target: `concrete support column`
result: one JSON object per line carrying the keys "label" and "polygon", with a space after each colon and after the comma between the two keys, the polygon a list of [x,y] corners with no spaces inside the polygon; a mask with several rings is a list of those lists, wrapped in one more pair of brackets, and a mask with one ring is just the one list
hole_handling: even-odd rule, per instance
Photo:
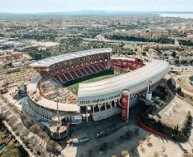
{"label": "concrete support column", "polygon": [[117,107],[117,101],[119,100],[115,100],[114,103],[114,107]]}
{"label": "concrete support column", "polygon": [[100,104],[98,104],[99,112],[101,111],[101,107]]}
{"label": "concrete support column", "polygon": [[149,81],[147,82],[147,86],[146,99],[150,101],[151,101],[152,97],[152,92],[150,88],[152,88],[150,86],[152,82],[153,81]]}
{"label": "concrete support column", "polygon": [[105,110],[107,110],[107,103],[105,103],[104,106],[105,106]]}
{"label": "concrete support column", "polygon": [[88,108],[86,106],[86,112],[85,117],[86,115],[86,120],[88,123]]}
{"label": "concrete support column", "polygon": [[110,108],[112,108],[112,100],[110,103]]}

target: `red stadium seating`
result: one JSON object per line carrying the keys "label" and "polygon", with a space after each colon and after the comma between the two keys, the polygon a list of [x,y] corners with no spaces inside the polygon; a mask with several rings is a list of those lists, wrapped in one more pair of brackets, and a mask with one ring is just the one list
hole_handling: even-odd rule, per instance
{"label": "red stadium seating", "polygon": [[63,62],[52,65],[48,71],[42,71],[41,73],[42,77],[46,79],[51,77],[52,78],[56,81],[62,84],[64,84],[68,82],[69,81],[75,80],[86,76],[94,74],[107,69],[107,63],[111,63],[110,56],[110,54],[109,53],[105,53],[103,54],[99,54],[88,56],[86,56],[81,58],[77,58]]}
{"label": "red stadium seating", "polygon": [[60,83],[61,83],[61,81],[57,75],[53,77],[56,78],[53,80],[55,80]]}
{"label": "red stadium seating", "polygon": [[96,63],[95,68],[97,71],[101,71],[102,69],[99,68],[98,63],[97,65]]}
{"label": "red stadium seating", "polygon": [[80,69],[80,70],[84,76],[89,75],[89,72],[88,74],[84,68],[82,69]]}
{"label": "red stadium seating", "polygon": [[71,71],[69,72],[73,78],[73,80],[77,79],[78,77],[75,73],[74,71]]}
{"label": "red stadium seating", "polygon": [[97,65],[103,70],[104,68],[105,70],[105,64],[101,64],[103,63]]}
{"label": "red stadium seating", "polygon": [[138,59],[133,60],[132,58],[132,60],[122,59],[113,59],[112,62],[113,66],[112,67],[116,70],[120,71],[121,72],[128,72],[130,70],[134,70],[139,68],[143,66],[144,65],[142,60]]}
{"label": "red stadium seating", "polygon": [[65,74],[66,78],[67,76],[68,81],[72,80],[73,79],[69,73],[67,71]]}
{"label": "red stadium seating", "polygon": [[100,54],[96,55],[88,56],[81,58],[65,61],[65,63],[58,63],[50,67],[49,71],[42,71],[41,74],[43,78],[47,78],[51,77],[56,81],[62,84],[64,84],[69,81],[75,80],[86,76],[94,74],[107,69],[112,66],[114,69],[122,73],[126,73],[130,70],[134,70],[139,68],[143,66],[144,65],[142,60],[138,59],[116,59],[110,60],[110,56],[107,52],[106,54]]}
{"label": "red stadium seating", "polygon": [[94,68],[95,67],[91,65],[90,67],[89,65],[89,70],[90,68],[92,72],[95,73],[98,71]]}
{"label": "red stadium seating", "polygon": [[78,75],[79,79],[80,78],[84,76],[80,71],[79,69],[74,72]]}
{"label": "red stadium seating", "polygon": [[77,78],[81,78],[85,76],[91,75],[95,73],[97,73],[106,69],[105,67],[106,67],[105,63],[97,63],[99,64],[95,64],[87,66],[82,68],[69,71],[57,74],[53,76],[54,80],[62,84],[64,84],[69,81],[79,79]]}
{"label": "red stadium seating", "polygon": [[62,80],[66,80],[66,79],[63,74],[61,74],[59,75]]}
{"label": "red stadium seating", "polygon": [[89,75],[93,73],[92,72],[88,67],[86,67],[84,68]]}

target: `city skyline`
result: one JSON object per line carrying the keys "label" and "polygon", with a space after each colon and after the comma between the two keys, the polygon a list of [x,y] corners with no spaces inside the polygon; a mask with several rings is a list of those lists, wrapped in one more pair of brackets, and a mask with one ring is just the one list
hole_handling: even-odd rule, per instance
{"label": "city skyline", "polygon": [[193,10],[193,1],[187,1],[185,4],[183,0],[174,0],[170,1],[164,0],[146,0],[144,3],[144,0],[118,0],[91,0],[93,1],[87,0],[68,0],[62,1],[64,0],[58,0],[57,2],[52,0],[46,0],[48,1],[42,0],[41,2],[37,0],[27,0],[29,1],[21,0],[12,0],[8,1],[4,0],[1,0],[0,12],[17,13],[34,13],[55,12],[70,12],[86,10],[108,11],[162,11],[176,11],[180,12],[191,11]]}

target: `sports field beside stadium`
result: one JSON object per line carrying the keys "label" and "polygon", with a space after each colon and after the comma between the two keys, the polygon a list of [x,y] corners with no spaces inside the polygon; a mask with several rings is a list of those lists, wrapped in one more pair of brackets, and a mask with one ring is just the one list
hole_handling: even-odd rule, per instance
{"label": "sports field beside stadium", "polygon": [[77,94],[79,85],[81,83],[85,83],[94,82],[106,79],[120,75],[120,73],[119,72],[110,70],[110,71],[108,70],[106,71],[104,71],[93,75],[85,78],[79,79],[81,80],[74,81],[67,85],[66,86],[67,88],[76,94]]}

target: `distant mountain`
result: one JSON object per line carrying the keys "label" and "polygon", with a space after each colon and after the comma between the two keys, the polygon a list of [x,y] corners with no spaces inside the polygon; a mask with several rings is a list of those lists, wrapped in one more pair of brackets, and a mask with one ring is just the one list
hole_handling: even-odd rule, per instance
{"label": "distant mountain", "polygon": [[0,12],[0,17],[13,17],[18,16],[22,17],[31,16],[65,16],[95,16],[100,15],[98,16],[115,15],[128,15],[132,16],[136,15],[140,16],[147,15],[156,15],[165,13],[168,14],[193,14],[193,11],[182,12],[176,11],[115,11],[97,10],[81,10],[81,11],[63,12],[54,12],[36,13],[12,13]]}
{"label": "distant mountain", "polygon": [[35,13],[3,13],[5,12],[0,13],[0,15],[107,15],[122,14],[138,14],[141,13],[139,14],[143,13],[141,14],[147,13],[151,13],[149,12],[139,12],[135,11],[137,12],[121,11],[113,11],[97,10],[80,10],[82,11],[78,11],[64,12],[51,12]]}

